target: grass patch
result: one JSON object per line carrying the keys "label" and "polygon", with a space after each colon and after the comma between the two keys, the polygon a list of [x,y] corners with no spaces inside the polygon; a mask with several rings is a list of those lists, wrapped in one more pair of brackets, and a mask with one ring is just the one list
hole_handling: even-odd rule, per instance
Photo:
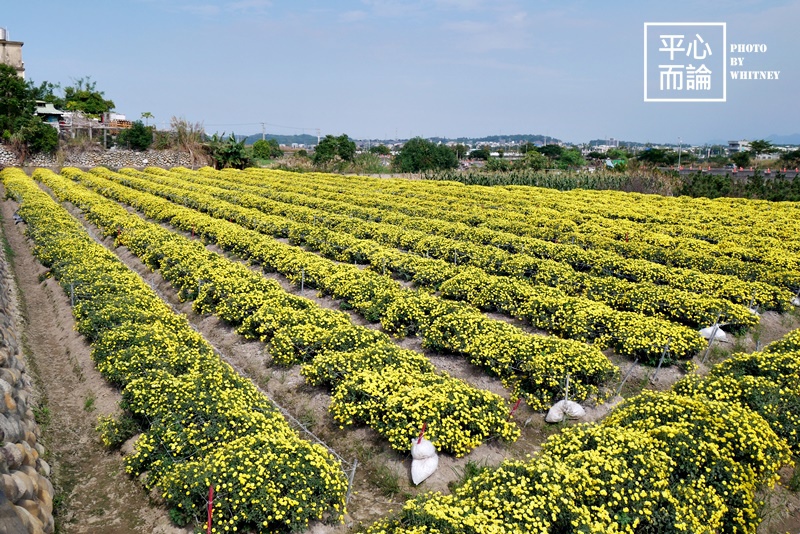
{"label": "grass patch", "polygon": [[84,402],[84,410],[87,412],[93,412],[96,408],[96,399],[93,393],[90,393],[86,398]]}
{"label": "grass patch", "polygon": [[794,472],[787,485],[788,489],[795,493],[800,492],[800,459],[795,459],[795,465]]}
{"label": "grass patch", "polygon": [[400,483],[398,474],[393,470],[384,464],[378,466],[370,469],[367,474],[367,479],[369,483],[377,488],[382,495],[388,498],[393,498],[401,493]]}
{"label": "grass patch", "polygon": [[477,462],[469,459],[462,469],[453,468],[453,470],[458,477],[458,479],[448,483],[448,487],[451,492],[464,484],[471,479],[489,470],[490,468],[482,462]]}

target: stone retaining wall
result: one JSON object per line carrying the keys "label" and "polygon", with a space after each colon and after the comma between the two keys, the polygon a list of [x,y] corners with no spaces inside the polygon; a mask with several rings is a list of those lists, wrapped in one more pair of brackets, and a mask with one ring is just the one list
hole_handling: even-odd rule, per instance
{"label": "stone retaining wall", "polygon": [[0,251],[0,530],[9,534],[44,533],[49,534],[54,531],[53,505],[54,489],[49,479],[50,467],[43,457],[45,450],[38,441],[39,429],[35,421],[31,403],[32,389],[31,378],[26,372],[16,320],[16,305],[12,289],[14,282],[5,259]]}
{"label": "stone retaining wall", "polygon": [[[90,150],[68,149],[60,154],[52,155],[38,154],[30,157],[25,161],[24,166],[37,167],[61,167],[65,166],[86,167],[102,166],[111,168],[156,166],[164,168],[169,168],[177,166],[192,167],[193,163],[188,153],[171,150],[151,150],[140,152],[131,150],[115,149],[105,150],[99,148]],[[18,166],[17,156],[7,147],[0,144],[0,166]],[[196,161],[194,167],[200,166]]]}

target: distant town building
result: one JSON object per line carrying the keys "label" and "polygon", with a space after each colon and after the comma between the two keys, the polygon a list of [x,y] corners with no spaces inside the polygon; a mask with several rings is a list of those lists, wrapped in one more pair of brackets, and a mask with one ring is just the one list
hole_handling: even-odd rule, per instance
{"label": "distant town building", "polygon": [[738,141],[728,141],[728,149],[729,153],[733,154],[738,152],[742,152],[750,150],[750,145],[749,141],[744,140]]}
{"label": "distant town building", "polygon": [[0,63],[8,65],[16,69],[19,76],[23,78],[25,73],[24,64],[22,60],[22,50],[23,42],[13,41],[8,40],[8,31],[4,28],[0,28]]}

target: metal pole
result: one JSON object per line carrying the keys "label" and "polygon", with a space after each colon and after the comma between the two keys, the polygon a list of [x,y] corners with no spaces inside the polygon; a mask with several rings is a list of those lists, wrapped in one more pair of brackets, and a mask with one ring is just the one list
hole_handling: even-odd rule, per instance
{"label": "metal pole", "polygon": [[701,363],[705,364],[708,355],[711,347],[716,338],[716,334],[719,328],[719,324],[715,322],[712,332],[708,345]]}
{"label": "metal pole", "polygon": [[651,383],[654,383],[657,375],[669,350],[669,346],[671,342],[671,337],[665,346],[660,359],[657,367],[650,380]]}
{"label": "metal pole", "polygon": [[346,495],[345,503],[347,504],[352,493],[353,488],[353,484],[356,471],[358,464],[358,460],[356,457],[353,462],[352,468],[349,474],[348,489]]}
{"label": "metal pole", "polygon": [[615,392],[615,396],[619,395],[620,392],[622,388],[630,376],[638,362],[638,357],[637,357],[632,364]]}

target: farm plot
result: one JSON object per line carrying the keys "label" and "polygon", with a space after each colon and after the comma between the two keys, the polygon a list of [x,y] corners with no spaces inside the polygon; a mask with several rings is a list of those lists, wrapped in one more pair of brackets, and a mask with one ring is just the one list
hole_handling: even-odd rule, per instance
{"label": "farm plot", "polygon": [[[405,452],[423,424],[439,450],[461,457],[488,439],[515,440],[520,431],[508,412],[518,396],[538,410],[563,397],[568,382],[570,398],[601,403],[620,377],[601,349],[654,365],[667,353],[667,363],[690,359],[706,346],[696,330],[719,320],[739,334],[758,327],[758,311],[790,309],[798,273],[790,244],[774,249],[768,245],[781,240],[768,232],[773,213],[760,205],[717,206],[716,217],[732,228],[729,240],[705,230],[703,207],[683,206],[685,199],[636,198],[637,210],[613,195],[581,212],[583,191],[571,198],[529,188],[483,188],[269,171],[97,170],[64,169],[60,175],[39,169],[34,176],[58,198],[79,208],[95,226],[162,274],[199,313],[214,313],[245,336],[266,342],[275,363],[300,366],[307,383],[330,388],[332,417],[344,427],[367,424],[398,452]],[[794,335],[760,352],[736,355],[704,376],[690,374],[669,392],[646,392],[625,402],[600,424],[567,428],[526,461],[506,461],[497,468],[483,469],[448,495],[435,493],[408,499],[401,512],[370,527],[370,532],[663,532],[754,532],[760,520],[756,491],[774,484],[779,469],[798,453],[798,357]],[[417,335],[428,350],[459,355],[503,381],[510,393],[504,399],[437,372],[421,353],[397,348],[397,337]],[[297,285],[315,288],[384,330],[355,326],[345,314],[319,308],[249,268],[206,250],[209,242]],[[126,375],[152,365],[161,372],[157,356],[131,350],[113,365],[97,360],[109,379],[126,387]],[[334,517],[345,509],[333,505],[297,521],[273,512],[274,529],[304,527],[313,517]],[[260,528],[258,515],[241,513],[219,525]],[[197,518],[205,479],[194,478],[194,493],[185,503]],[[674,199],[676,208],[696,229],[681,233],[666,204]],[[162,437],[140,438],[134,463]],[[105,435],[113,437],[121,422],[108,421]],[[160,469],[146,461],[136,472]],[[748,237],[742,230],[746,223],[757,229]],[[234,455],[220,459],[220,466],[233,463]],[[6,182],[23,179],[6,171]],[[188,400],[178,394],[178,412]],[[531,334],[532,327],[554,335]]]}
{"label": "farm plot", "polygon": [[80,225],[18,169],[3,170],[2,177],[8,195],[20,203],[18,214],[28,224],[28,233],[34,243],[36,255],[73,299],[78,331],[93,344],[92,357],[107,379],[121,388],[129,418],[102,421],[102,436],[108,445],[126,439],[139,427],[143,428],[134,453],[125,459],[128,472],[135,475],[147,471],[147,487],[159,489],[177,522],[186,523],[203,515],[210,484],[218,487],[215,526],[220,530],[239,525],[261,528],[306,528],[311,520],[342,516],[347,482],[339,462],[320,446],[301,440],[269,402],[216,356],[210,346],[188,326],[185,318],[176,315],[136,276],[107,250],[92,240]]}

